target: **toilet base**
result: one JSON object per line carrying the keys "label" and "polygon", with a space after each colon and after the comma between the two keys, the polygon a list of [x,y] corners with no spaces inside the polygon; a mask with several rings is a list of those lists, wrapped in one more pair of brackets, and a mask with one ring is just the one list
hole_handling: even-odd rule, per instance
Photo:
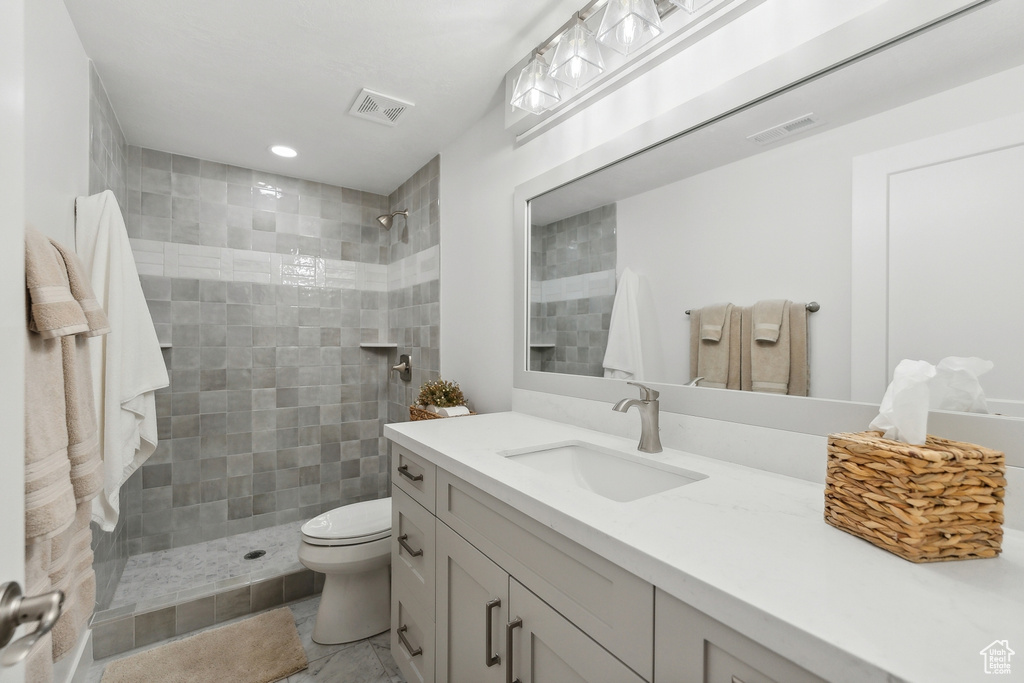
{"label": "toilet base", "polygon": [[390,564],[367,572],[352,574],[327,574],[312,636],[314,642],[327,645],[346,643],[364,639],[390,629]]}

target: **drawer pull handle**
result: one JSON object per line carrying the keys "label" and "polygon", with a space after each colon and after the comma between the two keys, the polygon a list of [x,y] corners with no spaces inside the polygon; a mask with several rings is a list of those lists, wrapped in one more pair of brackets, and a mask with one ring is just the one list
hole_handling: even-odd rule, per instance
{"label": "drawer pull handle", "polygon": [[485,650],[485,662],[487,667],[491,667],[502,662],[498,653],[493,653],[493,645],[492,641],[493,623],[492,617],[493,613],[493,608],[501,606],[501,602],[500,598],[493,598],[486,603],[485,610],[486,625]]}
{"label": "drawer pull handle", "polygon": [[398,473],[412,481],[423,481],[423,474],[414,475],[409,472],[408,465],[400,465],[397,469]]}
{"label": "drawer pull handle", "polygon": [[506,683],[521,683],[520,679],[513,676],[513,664],[514,660],[513,651],[513,635],[515,628],[522,628],[523,622],[521,618],[517,617],[506,625],[506,651],[507,655],[506,678]]}
{"label": "drawer pull handle", "polygon": [[405,635],[408,629],[407,625],[402,625],[397,629],[397,633],[400,640],[409,653],[411,657],[414,657],[422,654],[422,647],[413,648],[411,644]]}
{"label": "drawer pull handle", "polygon": [[407,542],[408,534],[402,534],[397,539],[400,545],[408,552],[410,556],[415,557],[423,555],[423,549],[415,549]]}

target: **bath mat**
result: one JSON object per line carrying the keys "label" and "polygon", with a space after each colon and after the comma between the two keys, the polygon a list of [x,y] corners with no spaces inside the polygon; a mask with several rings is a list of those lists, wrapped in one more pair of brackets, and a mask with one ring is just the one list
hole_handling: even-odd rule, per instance
{"label": "bath mat", "polygon": [[297,632],[292,612],[289,608],[281,608],[233,624],[208,631],[112,662],[106,666],[101,683],[222,683],[269,683],[280,680],[307,667],[308,662]]}

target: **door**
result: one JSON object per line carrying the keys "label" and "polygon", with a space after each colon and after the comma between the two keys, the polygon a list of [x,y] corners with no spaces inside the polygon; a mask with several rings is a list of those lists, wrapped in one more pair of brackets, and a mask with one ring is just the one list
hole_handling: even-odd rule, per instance
{"label": "door", "polygon": [[[0,157],[0,310],[0,407],[0,519],[4,520],[0,527],[0,582],[17,581],[24,587],[24,457],[23,450],[25,313],[24,308],[24,260],[23,239],[25,206],[24,78],[24,0],[4,2],[4,19],[0,23],[0,149],[4,150]],[[18,683],[24,680],[23,667],[0,668],[0,683]]]}
{"label": "door", "polygon": [[509,589],[511,625],[522,624],[512,629],[512,647],[506,665],[513,667],[514,677],[523,683],[645,683],[642,678],[516,580],[511,579]]}
{"label": "door", "polygon": [[441,522],[436,525],[437,561],[436,680],[451,683],[501,683],[505,681],[503,636],[507,619],[508,574],[468,542]]}

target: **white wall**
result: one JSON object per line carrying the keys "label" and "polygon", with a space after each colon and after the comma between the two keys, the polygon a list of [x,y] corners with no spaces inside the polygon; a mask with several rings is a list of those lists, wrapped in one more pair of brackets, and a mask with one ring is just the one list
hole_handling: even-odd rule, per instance
{"label": "white wall", "polygon": [[65,244],[74,245],[74,201],[77,196],[88,194],[89,138],[89,68],[88,59],[63,2],[59,0],[33,0],[25,4],[25,87],[26,141],[26,223]]}
{"label": "white wall", "polygon": [[[21,246],[24,220],[24,143],[24,11],[26,0],[14,0],[3,4],[3,19],[0,23],[0,151],[0,231],[5,243],[0,250],[0,356],[4,359],[0,382],[0,511],[4,521],[0,528],[0,583],[17,580],[24,589],[24,555],[20,550],[24,545],[24,357],[25,331],[23,250]],[[0,683],[20,683],[24,680],[24,666],[0,667]]]}
{"label": "white wall", "polygon": [[[688,382],[689,324],[683,311],[724,300],[746,306],[760,299],[775,298],[821,302],[822,310],[810,316],[812,397],[850,399],[852,187],[853,157],[998,118],[1024,109],[1024,68],[1016,68],[788,145],[619,202],[617,213],[618,271],[627,265],[650,283],[654,296],[660,346],[666,352],[664,382]],[[910,321],[913,309],[942,328],[949,318],[934,315],[943,302],[920,302],[921,262],[913,260],[913,247],[902,242],[903,251],[892,252],[893,273],[910,273],[909,304],[901,316]],[[942,356],[928,355],[920,343],[922,323],[903,325],[909,338],[897,360],[910,354],[936,361]],[[959,264],[960,282],[984,281],[993,263],[972,271],[982,260],[946,255]],[[905,239],[924,241],[925,237],[911,233]],[[1010,384],[1017,379],[1012,373],[1002,380]],[[1004,340],[1014,338],[1008,335],[990,335]],[[938,329],[930,337],[943,338]],[[935,221],[926,220],[930,232]]]}
{"label": "white wall", "polygon": [[441,299],[441,369],[443,376],[460,382],[478,411],[506,410],[511,406],[513,343],[513,191],[516,186],[657,117],[690,100],[885,3],[881,0],[853,3],[830,0],[812,3],[799,0],[775,0],[758,6],[723,29],[648,72],[549,131],[516,148],[511,135],[504,130],[504,102],[500,102],[461,138],[442,150],[442,181],[443,195]]}

